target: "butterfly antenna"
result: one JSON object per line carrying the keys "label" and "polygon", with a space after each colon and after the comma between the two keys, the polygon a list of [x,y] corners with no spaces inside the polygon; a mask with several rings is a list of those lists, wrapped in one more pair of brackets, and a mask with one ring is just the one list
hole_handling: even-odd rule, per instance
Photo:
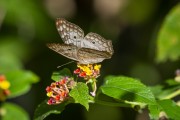
{"label": "butterfly antenna", "polygon": [[58,68],[59,68],[68,64],[75,62],[76,61],[70,61],[70,62],[63,64],[57,67]]}

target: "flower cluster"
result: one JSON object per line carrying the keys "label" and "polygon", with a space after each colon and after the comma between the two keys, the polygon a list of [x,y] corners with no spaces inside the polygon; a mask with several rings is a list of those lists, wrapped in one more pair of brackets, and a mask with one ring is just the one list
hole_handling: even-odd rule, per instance
{"label": "flower cluster", "polygon": [[51,84],[49,87],[48,85],[46,89],[47,93],[47,96],[50,97],[50,98],[47,103],[47,104],[51,105],[53,104],[57,104],[61,103],[69,98],[69,93],[70,89],[72,89],[74,87],[75,83],[73,79],[68,77],[65,77],[56,82],[51,83]]}
{"label": "flower cluster", "polygon": [[[72,88],[76,85],[76,83],[73,78],[67,77],[65,77],[56,82],[51,83],[51,85],[46,88],[48,98],[49,96],[49,101],[48,99],[47,104],[51,105],[55,104],[59,104],[69,99],[70,98],[69,93]],[[96,85],[96,78],[100,76],[100,71],[101,65],[87,64],[89,65],[78,64],[77,67],[78,67],[75,71],[74,69],[74,74],[78,75],[78,76],[83,78],[83,79],[87,80],[86,84],[89,83],[93,84],[92,85],[92,88],[93,92],[91,92],[92,96],[95,96],[96,90],[97,90]]]}
{"label": "flower cluster", "polygon": [[10,85],[9,81],[7,81],[5,76],[4,75],[0,75],[0,101],[2,101],[6,99],[6,98],[10,93],[9,89]]}
{"label": "flower cluster", "polygon": [[74,74],[76,74],[80,77],[84,78],[86,80],[95,79],[100,76],[100,71],[101,65],[98,65],[94,64],[96,65],[90,64],[87,65],[79,64],[76,66],[78,67],[75,71],[74,69]]}

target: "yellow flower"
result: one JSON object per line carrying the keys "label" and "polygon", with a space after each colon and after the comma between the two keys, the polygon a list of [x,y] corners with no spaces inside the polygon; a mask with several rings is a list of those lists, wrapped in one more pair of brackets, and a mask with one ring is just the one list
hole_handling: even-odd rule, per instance
{"label": "yellow flower", "polygon": [[91,71],[93,70],[89,70],[85,71],[87,73],[85,74],[89,76],[92,75],[93,72]]}
{"label": "yellow flower", "polygon": [[86,73],[86,75],[92,75],[92,73],[93,73],[91,69],[92,65],[86,65],[88,66],[84,65],[77,65],[80,69]]}
{"label": "yellow flower", "polygon": [[48,92],[47,95],[49,97],[53,96],[52,95],[52,92]]}
{"label": "yellow flower", "polygon": [[81,77],[82,77],[86,80],[93,79],[91,78],[96,78],[100,76],[100,71],[101,65],[93,64],[86,64],[88,65],[84,64],[77,64],[78,70],[77,68],[74,72],[74,74],[78,74],[80,78]]}
{"label": "yellow flower", "polygon": [[6,80],[2,81],[0,83],[0,88],[4,90],[8,89],[10,87],[10,83]]}
{"label": "yellow flower", "polygon": [[94,69],[99,71],[99,70],[101,67],[101,65],[96,65],[95,64]]}

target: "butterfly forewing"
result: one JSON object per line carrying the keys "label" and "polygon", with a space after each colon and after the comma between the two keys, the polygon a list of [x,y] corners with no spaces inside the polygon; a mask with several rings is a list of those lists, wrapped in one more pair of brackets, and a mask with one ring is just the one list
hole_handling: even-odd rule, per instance
{"label": "butterfly forewing", "polygon": [[91,33],[88,33],[85,37],[83,42],[82,43],[84,44],[80,47],[90,48],[101,51],[106,51],[112,55],[113,54],[113,50],[112,43],[110,40],[106,40],[101,36],[95,33],[89,32]]}
{"label": "butterfly forewing", "polygon": [[82,29],[78,26],[70,22],[69,22],[66,20],[62,18],[58,18],[56,21],[56,26],[59,33],[61,37],[65,44],[71,44],[76,45],[76,46],[80,44],[80,42],[84,37],[84,33]]}

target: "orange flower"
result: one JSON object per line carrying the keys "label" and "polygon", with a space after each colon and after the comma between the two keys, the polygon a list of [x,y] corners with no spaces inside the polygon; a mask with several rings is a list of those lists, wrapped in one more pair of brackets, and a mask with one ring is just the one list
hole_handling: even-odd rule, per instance
{"label": "orange flower", "polygon": [[95,79],[100,76],[100,71],[101,65],[97,65],[95,64],[96,65],[90,64],[86,65],[80,64],[77,65],[78,68],[75,70],[74,69],[74,74],[76,74],[80,77],[82,77],[86,80],[93,79]]}
{"label": "orange flower", "polygon": [[47,104],[51,105],[53,104],[57,104],[61,103],[69,98],[68,93],[69,95],[69,90],[72,89],[75,84],[74,80],[73,79],[68,77],[65,77],[59,81],[51,83],[51,85],[46,87],[47,94],[48,98],[49,96],[50,98],[47,103]]}
{"label": "orange flower", "polygon": [[5,79],[7,78],[3,75],[0,75],[0,101],[1,101],[5,100],[10,93],[9,89],[10,85],[10,82]]}

